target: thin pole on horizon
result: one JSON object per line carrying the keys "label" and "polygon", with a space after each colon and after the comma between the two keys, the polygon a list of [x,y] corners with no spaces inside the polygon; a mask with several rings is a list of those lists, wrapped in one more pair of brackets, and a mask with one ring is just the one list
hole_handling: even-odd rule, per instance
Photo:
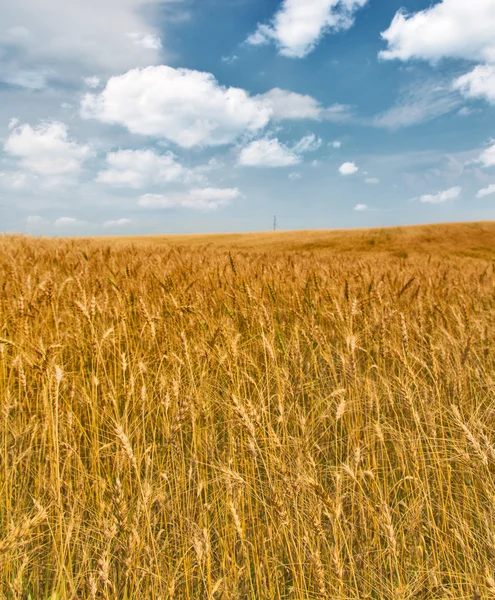
{"label": "thin pole on horizon", "polygon": [[273,231],[276,231],[277,229],[277,218],[275,214],[273,222]]}

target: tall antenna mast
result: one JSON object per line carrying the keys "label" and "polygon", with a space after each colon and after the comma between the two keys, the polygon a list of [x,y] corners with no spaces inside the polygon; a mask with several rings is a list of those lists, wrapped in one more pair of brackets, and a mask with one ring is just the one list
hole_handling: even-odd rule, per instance
{"label": "tall antenna mast", "polygon": [[273,231],[276,231],[277,229],[277,218],[275,214],[273,222]]}

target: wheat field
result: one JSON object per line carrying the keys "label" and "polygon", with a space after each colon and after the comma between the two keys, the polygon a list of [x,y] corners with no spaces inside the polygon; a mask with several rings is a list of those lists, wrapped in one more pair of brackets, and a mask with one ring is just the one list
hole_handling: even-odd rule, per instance
{"label": "wheat field", "polygon": [[92,239],[56,240],[9,236],[0,239],[0,598],[12,600],[333,599],[338,600],[495,599],[495,224],[410,230],[398,240],[396,232],[268,235],[243,243],[224,239]]}

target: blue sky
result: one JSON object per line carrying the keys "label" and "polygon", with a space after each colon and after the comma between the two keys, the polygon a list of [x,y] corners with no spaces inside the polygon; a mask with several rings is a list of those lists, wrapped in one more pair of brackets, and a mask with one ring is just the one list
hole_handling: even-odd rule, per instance
{"label": "blue sky", "polygon": [[57,235],[256,231],[270,229],[275,213],[281,229],[360,227],[489,219],[495,219],[495,0],[226,0],[86,0],[82,2],[21,0],[0,5],[0,230]]}

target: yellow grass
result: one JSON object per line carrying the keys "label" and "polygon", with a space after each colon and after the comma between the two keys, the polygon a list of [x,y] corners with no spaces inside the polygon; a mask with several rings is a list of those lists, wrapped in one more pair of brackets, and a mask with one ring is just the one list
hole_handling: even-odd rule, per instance
{"label": "yellow grass", "polygon": [[90,599],[359,600],[494,599],[495,587],[495,225],[481,224],[372,231],[292,233],[201,238],[52,240],[0,237],[0,598],[42,600]]}

